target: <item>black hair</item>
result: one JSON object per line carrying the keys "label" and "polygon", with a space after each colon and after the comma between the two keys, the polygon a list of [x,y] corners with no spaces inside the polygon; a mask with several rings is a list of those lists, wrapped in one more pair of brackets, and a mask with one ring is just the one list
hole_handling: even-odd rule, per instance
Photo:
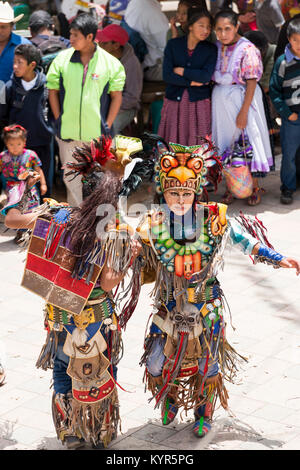
{"label": "black hair", "polygon": [[36,66],[40,66],[42,59],[42,55],[40,51],[37,47],[32,44],[20,44],[14,49],[14,54],[17,55],[21,56],[27,61],[28,65],[32,63],[32,62],[36,62]]}
{"label": "black hair", "polygon": [[292,19],[288,25],[287,30],[287,37],[289,38],[294,34],[300,34],[300,18],[294,18],[296,19]]}
{"label": "black hair", "polygon": [[189,8],[188,13],[188,20],[187,22],[188,26],[191,26],[197,21],[201,18],[205,17],[208,18],[211,26],[213,25],[213,18],[211,14],[207,10],[200,8],[195,8],[191,7],[193,8]]}
{"label": "black hair", "polygon": [[235,26],[239,25],[238,24],[238,14],[236,13],[232,10],[228,8],[226,9],[220,10],[215,16],[214,20],[214,24],[216,24],[219,18],[225,18],[229,19],[230,23]]}
{"label": "black hair", "polygon": [[79,30],[86,38],[89,34],[93,34],[93,39],[95,39],[98,28],[98,24],[95,18],[91,15],[87,13],[84,13],[79,15],[74,19],[70,25],[70,30],[72,29]]}
{"label": "black hair", "polygon": [[207,9],[206,0],[180,0],[178,4],[179,5],[184,4],[188,6],[188,7],[195,8],[200,8],[203,10]]}
{"label": "black hair", "polygon": [[268,41],[265,35],[260,31],[249,31],[244,34],[244,37],[254,44],[261,52],[261,53],[265,53],[268,47]]}
{"label": "black hair", "polygon": [[54,31],[54,23],[48,23],[46,24],[42,24],[44,25],[38,24],[40,25],[34,25],[30,26],[30,29],[32,33],[36,35],[40,33],[39,32],[44,30],[46,28],[50,31]]}

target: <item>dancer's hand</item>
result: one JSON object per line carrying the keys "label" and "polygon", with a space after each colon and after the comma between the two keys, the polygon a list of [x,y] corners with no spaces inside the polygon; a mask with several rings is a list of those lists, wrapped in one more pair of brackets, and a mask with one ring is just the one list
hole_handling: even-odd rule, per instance
{"label": "dancer's hand", "polygon": [[291,258],[287,257],[282,259],[279,265],[284,268],[295,268],[296,270],[296,275],[298,276],[300,272],[300,263],[298,260]]}

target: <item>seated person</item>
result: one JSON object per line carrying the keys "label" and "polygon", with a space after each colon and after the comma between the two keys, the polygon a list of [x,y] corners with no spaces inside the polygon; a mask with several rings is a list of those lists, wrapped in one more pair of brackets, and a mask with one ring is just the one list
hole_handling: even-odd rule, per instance
{"label": "seated person", "polygon": [[118,58],[124,67],[126,74],[126,79],[124,88],[122,94],[122,105],[113,125],[115,134],[118,134],[130,124],[134,118],[140,105],[140,100],[143,84],[143,73],[141,65],[135,54],[132,46],[128,43],[129,37],[128,33],[120,26],[116,24],[110,24],[103,29],[98,31],[96,36],[96,40],[102,48],[115,57]]}

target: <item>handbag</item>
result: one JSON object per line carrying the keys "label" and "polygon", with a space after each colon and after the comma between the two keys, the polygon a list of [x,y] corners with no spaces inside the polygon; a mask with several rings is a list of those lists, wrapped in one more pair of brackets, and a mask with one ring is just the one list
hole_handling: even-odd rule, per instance
{"label": "handbag", "polygon": [[247,161],[253,157],[253,149],[248,138],[243,130],[238,140],[222,154],[223,172],[228,190],[238,199],[243,199],[249,197],[253,191],[253,179]]}

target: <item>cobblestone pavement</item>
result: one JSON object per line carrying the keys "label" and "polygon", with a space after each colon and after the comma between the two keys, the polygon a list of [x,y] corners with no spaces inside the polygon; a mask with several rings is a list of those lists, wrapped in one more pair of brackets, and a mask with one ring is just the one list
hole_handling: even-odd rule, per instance
{"label": "cobblestone pavement", "polygon": [[[253,265],[251,260],[238,251],[228,250],[225,259],[225,270],[218,276],[231,309],[232,324],[227,314],[227,335],[234,348],[249,359],[239,372],[237,385],[228,384],[230,412],[217,408],[212,432],[204,439],[198,440],[191,435],[192,414],[182,416],[182,420],[168,426],[161,426],[158,411],[153,411],[153,405],[148,403],[149,393],[145,393],[142,382],[143,371],[138,364],[142,351],[145,328],[151,309],[149,294],[151,286],[144,286],[137,308],[124,334],[125,353],[119,368],[118,381],[126,391],[119,390],[123,430],[109,448],[116,450],[167,450],[237,449],[241,450],[268,449],[300,449],[300,315],[299,308],[300,298],[299,279],[292,270],[277,270],[265,265]],[[51,371],[46,372],[35,368],[35,363],[45,338],[43,327],[43,301],[20,286],[23,273],[25,256],[13,242],[14,231],[5,231],[4,225],[0,225],[0,342],[6,354],[5,364],[7,375],[5,383],[0,389],[0,449],[64,449],[57,440],[51,417]],[[279,176],[277,171],[265,180],[264,185],[267,191],[262,204],[255,208],[248,207],[244,201],[236,201],[229,208],[229,214],[237,214],[241,208],[247,215],[257,213],[268,228],[270,240],[279,252],[300,258],[299,235],[300,231],[300,192],[298,191],[292,206],[282,206],[279,202]],[[222,190],[213,198],[219,201]]]}

